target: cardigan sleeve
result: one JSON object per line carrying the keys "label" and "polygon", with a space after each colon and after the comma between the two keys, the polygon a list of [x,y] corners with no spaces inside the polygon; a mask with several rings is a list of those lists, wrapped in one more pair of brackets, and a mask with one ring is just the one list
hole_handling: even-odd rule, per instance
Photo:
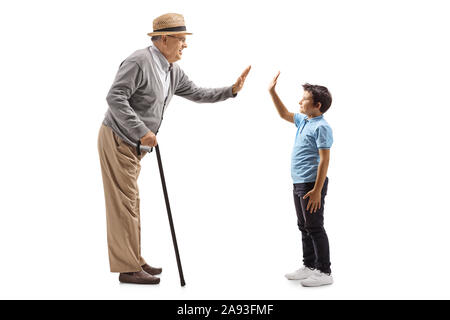
{"label": "cardigan sleeve", "polygon": [[177,95],[198,103],[210,103],[222,101],[235,96],[232,92],[232,86],[220,88],[203,88],[199,87],[192,82],[187,76],[181,68],[178,68],[179,75],[178,80],[175,91],[175,95]]}
{"label": "cardigan sleeve", "polygon": [[121,65],[118,71],[112,87],[110,89],[106,99],[115,121],[119,124],[121,128],[127,132],[130,137],[136,141],[139,141],[141,137],[145,135],[149,130],[144,123],[138,116],[135,111],[130,105],[129,100],[139,86],[143,79],[142,71],[137,63],[132,61],[124,61]]}

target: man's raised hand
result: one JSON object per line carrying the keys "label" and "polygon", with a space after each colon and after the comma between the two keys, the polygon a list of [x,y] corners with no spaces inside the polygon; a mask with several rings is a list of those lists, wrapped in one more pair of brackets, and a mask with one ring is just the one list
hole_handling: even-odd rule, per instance
{"label": "man's raised hand", "polygon": [[244,71],[239,77],[235,83],[232,87],[232,92],[233,94],[237,94],[242,88],[244,84],[246,78],[249,72],[250,72],[251,66],[248,66]]}

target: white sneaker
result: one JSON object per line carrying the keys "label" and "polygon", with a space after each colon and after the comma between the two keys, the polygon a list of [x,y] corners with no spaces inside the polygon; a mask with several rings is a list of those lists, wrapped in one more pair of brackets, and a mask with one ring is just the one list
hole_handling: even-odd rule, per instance
{"label": "white sneaker", "polygon": [[333,283],[333,277],[330,275],[322,272],[318,270],[315,270],[314,274],[309,277],[301,282],[301,285],[307,287],[314,287],[326,285],[329,285]]}
{"label": "white sneaker", "polygon": [[315,269],[311,269],[305,266],[291,273],[286,274],[285,277],[290,280],[302,280],[306,279],[314,274]]}

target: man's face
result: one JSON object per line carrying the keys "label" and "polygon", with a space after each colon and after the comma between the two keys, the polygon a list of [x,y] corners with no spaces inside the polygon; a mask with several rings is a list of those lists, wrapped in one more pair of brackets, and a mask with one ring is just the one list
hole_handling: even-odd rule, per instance
{"label": "man's face", "polygon": [[320,106],[318,105],[314,105],[313,97],[311,93],[305,90],[302,98],[299,103],[300,107],[300,113],[304,114],[309,116],[310,115],[315,112],[315,110]]}
{"label": "man's face", "polygon": [[172,63],[177,61],[181,59],[182,55],[182,49],[187,48],[186,39],[186,35],[184,34],[178,34],[174,35],[166,35],[165,47],[166,51],[165,54],[167,59],[169,63]]}

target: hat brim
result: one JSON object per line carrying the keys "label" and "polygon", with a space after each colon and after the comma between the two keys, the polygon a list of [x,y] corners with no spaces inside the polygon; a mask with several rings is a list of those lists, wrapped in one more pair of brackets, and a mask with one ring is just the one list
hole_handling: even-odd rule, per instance
{"label": "hat brim", "polygon": [[160,32],[153,32],[146,34],[149,36],[155,36],[166,35],[183,34],[187,35],[191,35],[193,34],[185,31],[162,31]]}

